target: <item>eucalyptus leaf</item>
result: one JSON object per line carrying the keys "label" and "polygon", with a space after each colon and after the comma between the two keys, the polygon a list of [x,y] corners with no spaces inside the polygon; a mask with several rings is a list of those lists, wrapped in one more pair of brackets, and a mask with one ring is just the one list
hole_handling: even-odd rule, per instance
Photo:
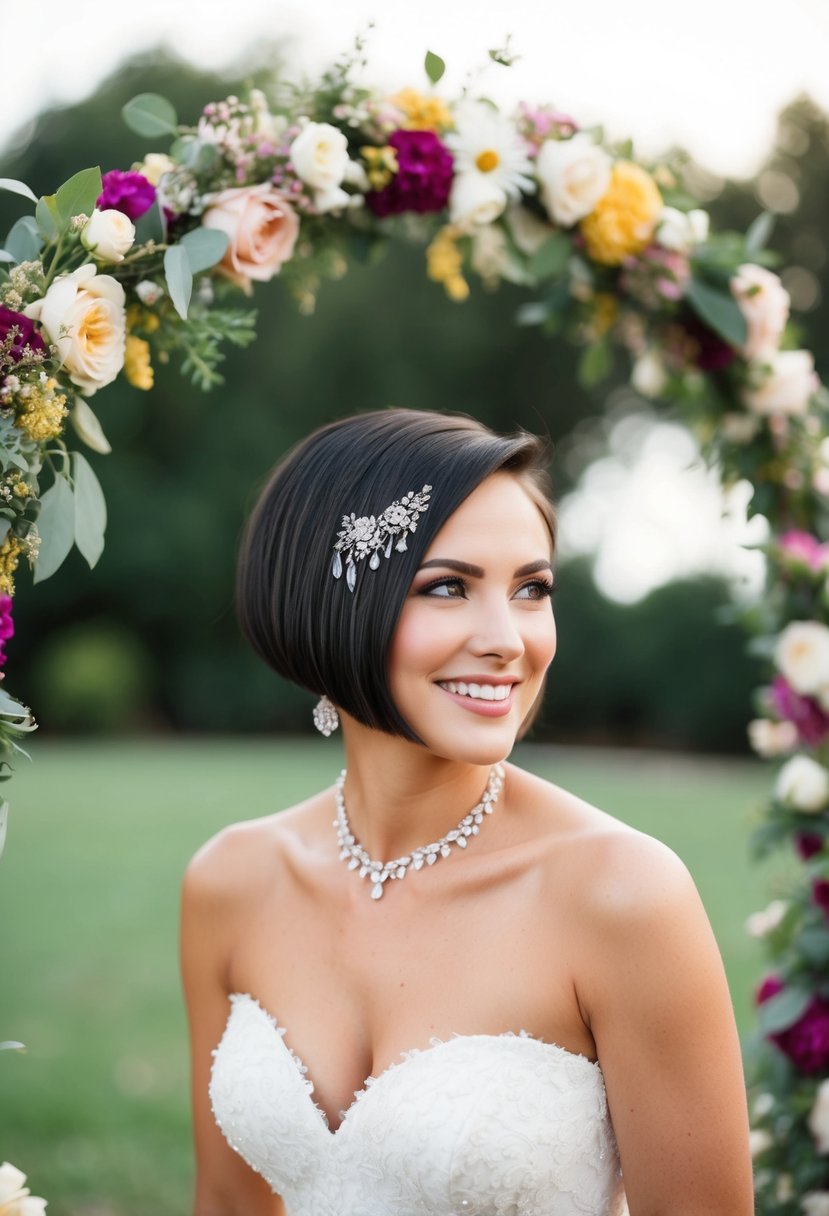
{"label": "eucalyptus leaf", "polygon": [[758,1023],[763,1034],[767,1035],[783,1031],[798,1021],[813,998],[812,991],[791,985],[759,1005],[758,1012]]}
{"label": "eucalyptus leaf", "polygon": [[[9,804],[4,801],[0,807],[0,857],[2,857],[5,845]],[[0,1044],[1,1047],[7,1044]]]}
{"label": "eucalyptus leaf", "polygon": [[12,1050],[25,1051],[26,1050],[25,1046],[22,1042],[10,1040],[11,1041],[4,1041],[0,1042],[0,1050]]}
{"label": "eucalyptus leaf", "polygon": [[93,470],[84,456],[78,451],[72,453],[75,507],[75,543],[91,568],[95,566],[104,548],[104,538],[107,516],[105,499],[99,482]]}
{"label": "eucalyptus leaf", "polygon": [[829,934],[824,927],[811,926],[802,930],[796,937],[795,944],[798,951],[811,963],[817,966],[824,966],[829,960]]}
{"label": "eucalyptus leaf", "polygon": [[612,351],[609,343],[605,338],[588,345],[582,352],[577,368],[577,378],[580,385],[586,388],[594,387],[606,378],[612,369]]}
{"label": "eucalyptus leaf", "polygon": [[424,67],[428,78],[434,84],[438,83],[444,74],[446,69],[445,61],[439,56],[431,51],[427,51],[424,63]]}
{"label": "eucalyptus leaf", "polygon": [[143,93],[136,96],[124,105],[121,112],[124,121],[129,128],[143,137],[152,138],[161,135],[176,134],[178,123],[175,109],[169,101],[160,95],[152,93]]}
{"label": "eucalyptus leaf", "polygon": [[523,327],[537,326],[543,323],[549,315],[549,309],[546,303],[539,301],[534,301],[522,305],[518,308],[515,319],[516,324]]}
{"label": "eucalyptus leaf", "polygon": [[166,251],[164,257],[164,270],[169,294],[178,314],[183,320],[187,320],[187,313],[192,292],[192,272],[187,251],[181,244],[169,247]]}
{"label": "eucalyptus leaf", "polygon": [[51,576],[60,567],[73,545],[75,504],[72,489],[65,477],[58,474],[54,483],[41,498],[42,508],[39,523],[41,544],[34,570],[33,581],[36,585]]}
{"label": "eucalyptus leaf", "polygon": [[78,396],[75,400],[75,405],[70,415],[70,419],[79,437],[93,450],[101,454],[107,454],[111,452],[111,447],[103,432],[99,420],[84,398]]}
{"label": "eucalyptus leaf", "polygon": [[100,167],[95,167],[82,170],[75,174],[59,188],[55,196],[59,222],[65,227],[75,215],[91,215],[103,188]]}
{"label": "eucalyptus leaf", "polygon": [[135,236],[134,247],[142,246],[151,240],[158,244],[164,243],[166,236],[166,222],[158,195],[154,202],[148,210],[135,221]]}
{"label": "eucalyptus leaf", "polygon": [[194,275],[215,265],[222,259],[229,245],[229,237],[227,233],[219,230],[200,227],[189,232],[180,240],[180,246],[185,249],[191,272]]}
{"label": "eucalyptus leaf", "polygon": [[43,243],[39,233],[36,219],[31,216],[24,216],[17,220],[10,230],[4,243],[4,250],[8,252],[17,263],[38,259]]}
{"label": "eucalyptus leaf", "polygon": [[699,318],[724,340],[733,346],[740,347],[745,344],[747,337],[747,322],[736,300],[729,294],[712,286],[698,278],[692,277],[685,290],[685,297]]}
{"label": "eucalyptus leaf", "polygon": [[17,194],[33,202],[37,203],[38,199],[28,185],[21,181],[15,179],[5,178],[0,178],[0,190]]}
{"label": "eucalyptus leaf", "polygon": [[761,212],[752,223],[747,231],[745,239],[745,251],[747,255],[755,255],[767,245],[775,224],[775,216],[769,212]]}
{"label": "eucalyptus leaf", "polygon": [[0,250],[0,262],[4,262],[13,264],[17,262],[18,260],[12,253],[4,249]]}
{"label": "eucalyptus leaf", "polygon": [[566,268],[572,248],[570,238],[562,232],[555,232],[550,235],[533,255],[529,266],[531,274],[537,279],[555,278]]}
{"label": "eucalyptus leaf", "polygon": [[39,232],[45,241],[51,240],[57,233],[58,227],[55,195],[42,197],[38,202],[35,211],[35,216]]}

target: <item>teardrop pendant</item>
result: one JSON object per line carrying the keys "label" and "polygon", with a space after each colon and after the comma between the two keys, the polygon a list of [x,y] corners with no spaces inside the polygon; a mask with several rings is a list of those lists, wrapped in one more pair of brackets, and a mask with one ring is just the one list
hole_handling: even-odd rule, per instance
{"label": "teardrop pendant", "polygon": [[390,535],[387,542],[385,550],[385,557],[388,558],[390,557],[392,551],[393,539],[393,535]]}
{"label": "teardrop pendant", "polygon": [[342,575],[342,562],[340,552],[336,550],[332,564],[332,573],[334,578],[339,579]]}
{"label": "teardrop pendant", "polygon": [[356,567],[353,562],[348,564],[346,574],[346,580],[349,591],[353,592],[356,584]]}
{"label": "teardrop pendant", "polygon": [[377,881],[372,888],[371,893],[371,898],[374,900],[379,900],[383,895],[383,884]]}
{"label": "teardrop pendant", "polygon": [[377,550],[375,550],[370,558],[369,565],[372,570],[376,570],[379,566],[380,562],[379,554]]}

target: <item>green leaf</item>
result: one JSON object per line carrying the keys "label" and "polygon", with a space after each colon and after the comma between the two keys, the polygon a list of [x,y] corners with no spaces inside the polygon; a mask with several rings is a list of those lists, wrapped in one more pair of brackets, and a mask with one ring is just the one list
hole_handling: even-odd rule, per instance
{"label": "green leaf", "polygon": [[58,475],[54,483],[41,499],[42,507],[37,527],[41,537],[41,544],[34,570],[33,582],[37,584],[49,577],[60,567],[72,547],[74,539],[74,524],[75,506],[72,488],[64,476]]}
{"label": "green leaf", "polygon": [[533,301],[520,306],[516,313],[515,322],[518,326],[527,327],[540,325],[549,317],[550,311],[546,303],[542,301]]}
{"label": "green leaf", "polygon": [[810,990],[792,986],[786,988],[760,1005],[758,1009],[758,1023],[761,1031],[765,1036],[784,1030],[797,1022],[811,1001],[813,995]]}
{"label": "green leaf", "polygon": [[200,227],[189,232],[180,240],[180,246],[185,249],[191,272],[194,275],[215,265],[221,260],[225,253],[229,244],[229,237],[227,233],[219,230]]}
{"label": "green leaf", "polygon": [[17,260],[12,253],[4,249],[0,250],[0,262],[11,263],[15,263]]}
{"label": "green leaf", "polygon": [[[4,801],[0,807],[0,857],[2,857],[5,845],[6,837],[7,821],[9,806],[8,802]],[[0,1044],[0,1048],[8,1046],[6,1044]]]}
{"label": "green leaf", "polygon": [[73,216],[83,214],[88,216],[92,214],[103,188],[100,167],[95,167],[82,170],[75,174],[58,189],[55,197],[59,221],[63,226],[67,225]]}
{"label": "green leaf", "polygon": [[775,224],[775,216],[769,212],[761,212],[752,223],[747,231],[745,239],[745,254],[754,255],[767,245]]}
{"label": "green leaf", "polygon": [[74,529],[75,543],[91,568],[95,566],[104,548],[104,539],[107,517],[106,505],[102,489],[93,470],[84,456],[79,452],[72,452],[75,506],[75,520]]}
{"label": "green leaf", "polygon": [[554,232],[548,237],[531,258],[529,267],[532,274],[537,280],[557,277],[566,267],[572,248],[570,238],[562,232]]}
{"label": "green leaf", "polygon": [[107,454],[111,452],[111,447],[103,432],[99,421],[84,398],[78,396],[75,400],[75,405],[70,415],[70,419],[79,437],[93,450],[102,454]]}
{"label": "green leaf", "polygon": [[52,239],[56,236],[58,229],[58,219],[55,195],[45,196],[38,201],[35,212],[35,216],[39,232],[46,242]]}
{"label": "green leaf", "polygon": [[167,249],[164,256],[164,268],[168,291],[175,308],[181,318],[186,321],[192,290],[192,273],[188,255],[181,243]]}
{"label": "green leaf", "polygon": [[157,244],[164,243],[166,235],[166,224],[159,198],[157,196],[152,207],[135,221],[135,236],[134,247],[141,246],[152,240]]}
{"label": "green leaf", "polygon": [[0,1043],[0,1050],[12,1050],[25,1051],[25,1045],[18,1041],[4,1041]]}
{"label": "green leaf", "polygon": [[577,369],[577,378],[580,385],[586,388],[594,387],[606,378],[612,369],[612,350],[609,342],[603,339],[595,342],[585,348],[580,357]]}
{"label": "green leaf", "polygon": [[153,138],[157,136],[177,133],[178,122],[175,109],[167,99],[155,93],[144,93],[136,96],[124,105],[121,112],[124,121],[131,130],[144,137]]}
{"label": "green leaf", "polygon": [[37,203],[37,197],[26,184],[18,180],[7,178],[0,178],[0,190],[17,194],[28,199],[33,202]]}
{"label": "green leaf", "polygon": [[431,51],[427,51],[424,63],[424,67],[428,78],[434,84],[438,83],[444,74],[446,69],[446,65],[443,59],[439,56]]}
{"label": "green leaf", "polygon": [[822,968],[829,960],[829,932],[825,927],[811,926],[802,930],[796,937],[794,943],[796,949],[811,963]]}
{"label": "green leaf", "polygon": [[685,290],[685,297],[700,319],[722,338],[733,346],[740,347],[747,341],[747,324],[737,302],[731,295],[712,286],[698,278],[691,278]]}
{"label": "green leaf", "polygon": [[38,257],[43,244],[38,232],[37,223],[33,216],[23,216],[11,228],[4,243],[4,248],[17,263],[34,260]]}

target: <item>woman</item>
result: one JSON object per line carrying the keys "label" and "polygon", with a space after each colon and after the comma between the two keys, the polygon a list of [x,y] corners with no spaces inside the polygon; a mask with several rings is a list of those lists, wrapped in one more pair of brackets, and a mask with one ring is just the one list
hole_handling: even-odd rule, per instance
{"label": "woman", "polygon": [[562,789],[504,762],[537,708],[557,640],[551,602],[556,529],[538,441],[528,435],[501,438],[469,418],[392,409],[358,416],[316,431],[278,466],[253,511],[242,545],[236,593],[241,627],[257,651],[275,670],[321,697],[314,719],[325,734],[341,723],[347,768],[337,783],[286,811],[227,827],[198,852],[186,871],[182,907],[182,970],[190,1022],[197,1177],[194,1216],[577,1216],[617,1216],[627,1203],[633,1216],[750,1216],[752,1204],[746,1109],[739,1049],[727,987],[713,935],[688,872],[670,850]]}

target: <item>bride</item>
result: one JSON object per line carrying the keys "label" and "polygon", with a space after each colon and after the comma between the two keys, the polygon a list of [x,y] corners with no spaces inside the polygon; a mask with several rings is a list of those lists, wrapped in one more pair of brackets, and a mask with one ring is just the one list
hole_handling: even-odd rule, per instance
{"label": "bride", "polygon": [[321,697],[314,720],[326,736],[339,721],[347,765],[337,781],[296,806],[227,827],[200,849],[187,867],[182,894],[181,967],[190,1026],[197,1177],[193,1216],[615,1216],[629,1208],[631,1216],[748,1216],[753,1210],[745,1094],[737,1034],[719,952],[689,873],[671,850],[566,791],[506,762],[534,715],[557,643],[552,604],[555,523],[539,440],[525,434],[502,438],[466,416],[387,409],[338,422],[314,432],[279,464],[260,496],[243,537],[237,585],[239,623],[259,655],[280,674]]}

